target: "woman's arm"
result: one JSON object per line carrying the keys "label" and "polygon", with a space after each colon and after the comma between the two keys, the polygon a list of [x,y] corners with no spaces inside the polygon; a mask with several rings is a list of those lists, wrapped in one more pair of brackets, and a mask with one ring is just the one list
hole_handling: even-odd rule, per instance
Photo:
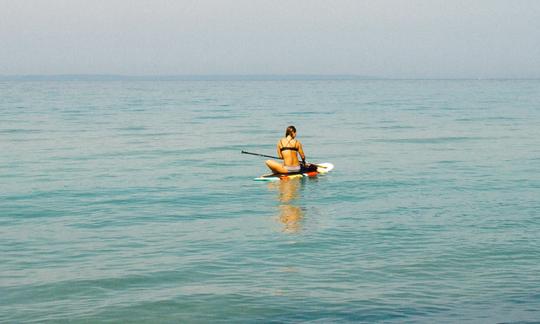
{"label": "woman's arm", "polygon": [[302,159],[302,162],[305,162],[305,156],[302,145],[298,140],[298,152],[300,155]]}
{"label": "woman's arm", "polygon": [[281,145],[280,147],[281,141],[278,141],[277,146],[277,153],[279,158],[282,159],[283,159],[283,158],[281,150]]}

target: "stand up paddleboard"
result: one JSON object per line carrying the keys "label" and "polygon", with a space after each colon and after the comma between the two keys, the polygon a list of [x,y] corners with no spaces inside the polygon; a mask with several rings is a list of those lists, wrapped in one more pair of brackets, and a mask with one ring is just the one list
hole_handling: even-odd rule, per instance
{"label": "stand up paddleboard", "polygon": [[296,178],[309,177],[313,177],[330,172],[335,166],[331,163],[317,163],[317,171],[306,172],[302,173],[302,172],[289,173],[285,174],[270,174],[261,176],[253,179],[256,181],[274,181],[292,179]]}

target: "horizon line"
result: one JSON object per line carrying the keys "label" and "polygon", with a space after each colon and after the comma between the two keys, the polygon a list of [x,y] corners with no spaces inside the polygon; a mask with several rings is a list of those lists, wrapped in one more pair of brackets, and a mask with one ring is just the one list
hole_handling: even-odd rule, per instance
{"label": "horizon line", "polygon": [[73,74],[0,74],[0,81],[125,81],[226,81],[255,81],[259,80],[263,81],[282,80],[348,80],[540,80],[540,77],[389,77],[373,76],[354,74],[164,74],[142,75],[118,74],[84,74],[75,73]]}

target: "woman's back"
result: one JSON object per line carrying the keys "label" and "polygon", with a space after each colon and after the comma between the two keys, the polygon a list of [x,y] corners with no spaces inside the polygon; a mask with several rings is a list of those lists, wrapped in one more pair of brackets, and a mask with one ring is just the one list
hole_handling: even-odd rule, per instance
{"label": "woman's back", "polygon": [[295,166],[299,165],[298,155],[297,153],[301,146],[300,142],[295,139],[291,139],[285,137],[280,140],[278,144],[279,151],[283,158],[284,165],[289,166]]}

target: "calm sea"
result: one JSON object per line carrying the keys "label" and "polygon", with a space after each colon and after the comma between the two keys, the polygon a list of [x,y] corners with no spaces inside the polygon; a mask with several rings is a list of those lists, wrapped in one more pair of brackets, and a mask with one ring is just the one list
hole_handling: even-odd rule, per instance
{"label": "calm sea", "polygon": [[[0,81],[0,322],[168,322],[187,323],[301,322],[318,323],[343,322],[522,322],[540,320],[540,81],[383,80],[135,81]],[[241,150],[274,155],[276,142],[289,124],[295,125],[309,161],[334,163],[334,172],[320,178],[266,183],[255,182],[253,178],[267,172],[263,158],[241,154]]]}

